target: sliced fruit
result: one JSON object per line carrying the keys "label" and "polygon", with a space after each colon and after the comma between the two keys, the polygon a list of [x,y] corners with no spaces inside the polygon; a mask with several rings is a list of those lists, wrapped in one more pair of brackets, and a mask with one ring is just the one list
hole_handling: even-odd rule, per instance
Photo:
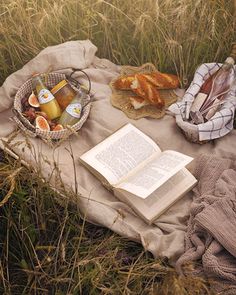
{"label": "sliced fruit", "polygon": [[52,130],[53,131],[59,131],[64,129],[64,128],[61,124],[57,124]]}
{"label": "sliced fruit", "polygon": [[36,127],[42,130],[46,131],[50,131],[50,127],[48,121],[42,116],[37,116],[35,120],[35,123]]}
{"label": "sliced fruit", "polygon": [[30,106],[38,108],[40,106],[39,103],[38,99],[34,93],[33,90],[32,92],[28,99],[28,102]]}

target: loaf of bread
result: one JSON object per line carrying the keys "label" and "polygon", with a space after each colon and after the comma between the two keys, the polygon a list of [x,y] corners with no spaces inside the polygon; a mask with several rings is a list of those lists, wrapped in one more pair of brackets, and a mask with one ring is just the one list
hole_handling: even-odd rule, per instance
{"label": "loaf of bread", "polygon": [[119,78],[115,80],[114,85],[115,88],[119,90],[128,90],[132,89],[130,88],[133,81],[134,81],[135,77],[134,75],[129,75],[131,76],[127,76],[119,77]]}
{"label": "loaf of bread", "polygon": [[137,94],[138,96],[143,98],[149,102],[149,104],[154,105],[159,108],[161,108],[163,107],[165,103],[164,102],[161,98],[158,91],[155,86],[147,81],[146,77],[142,74],[137,74],[136,73],[135,78],[131,85],[131,90],[132,88],[133,92]]}
{"label": "loaf of bread", "polygon": [[163,108],[165,104],[164,100],[160,96],[158,90],[165,89],[172,89],[177,88],[180,84],[178,76],[171,74],[162,73],[157,71],[155,72],[142,73],[137,74],[129,75],[118,78],[114,83],[114,87],[119,90],[132,90],[138,97],[130,97],[130,101],[134,108],[138,109],[146,105],[154,105],[158,108]]}
{"label": "loaf of bread", "polygon": [[179,87],[180,84],[179,79],[176,75],[171,74],[167,74],[159,72],[152,72],[154,73],[144,74],[144,75],[148,82],[152,83],[155,86],[159,89],[173,89]]}
{"label": "loaf of bread", "polygon": [[135,109],[137,110],[145,106],[150,104],[147,100],[139,96],[130,96],[129,99],[131,104],[134,108]]}
{"label": "loaf of bread", "polygon": [[131,85],[135,78],[135,76],[140,75],[144,76],[147,81],[151,83],[159,89],[172,89],[176,88],[180,86],[180,82],[178,76],[173,74],[162,73],[157,71],[155,72],[146,73],[142,74],[130,75],[121,77],[116,80],[114,84],[115,88],[122,90],[129,90]]}

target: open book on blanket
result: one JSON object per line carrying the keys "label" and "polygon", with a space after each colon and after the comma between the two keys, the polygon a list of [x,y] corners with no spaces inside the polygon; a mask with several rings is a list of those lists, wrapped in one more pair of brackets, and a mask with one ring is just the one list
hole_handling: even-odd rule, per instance
{"label": "open book on blanket", "polygon": [[179,199],[195,185],[197,181],[195,177],[184,167],[193,160],[193,158],[178,152],[170,150],[162,151],[155,142],[141,131],[131,124],[127,124],[98,144],[80,157],[80,162],[88,168],[105,186],[113,191],[114,195],[122,201],[126,203],[140,216],[148,223],[151,223],[174,203]]}

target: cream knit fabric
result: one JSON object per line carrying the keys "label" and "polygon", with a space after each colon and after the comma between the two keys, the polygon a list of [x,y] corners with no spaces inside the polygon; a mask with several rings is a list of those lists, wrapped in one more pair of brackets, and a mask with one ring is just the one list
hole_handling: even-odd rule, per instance
{"label": "cream knit fabric", "polygon": [[208,277],[214,280],[213,288],[222,294],[236,294],[236,160],[225,159],[221,158],[211,157],[205,155],[198,158],[198,164],[195,175],[199,181],[197,186],[194,190],[195,197],[191,207],[191,211],[186,238],[186,252],[177,260],[176,269],[183,274],[183,266],[186,262],[197,261],[195,268],[194,273],[199,275],[204,274]]}

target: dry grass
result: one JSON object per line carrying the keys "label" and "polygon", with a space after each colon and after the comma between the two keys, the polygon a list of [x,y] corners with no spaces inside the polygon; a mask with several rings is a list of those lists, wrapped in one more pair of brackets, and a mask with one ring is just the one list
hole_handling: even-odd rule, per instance
{"label": "dry grass", "polygon": [[29,178],[29,171],[17,161],[7,158],[1,160],[0,169],[0,184],[1,199],[10,193],[8,200],[0,209],[0,294],[118,294],[194,295],[201,294],[214,294],[209,292],[207,282],[203,279],[192,277],[179,277],[173,268],[165,261],[154,259],[151,254],[143,251],[142,246],[119,236],[106,229],[88,223],[82,219],[76,206],[70,203],[60,206],[56,201],[58,196],[50,190],[48,184],[39,180],[38,174],[32,172]]}
{"label": "dry grass", "polygon": [[140,65],[146,62],[153,62],[159,69],[166,71],[177,72],[181,77],[184,86],[188,84],[197,65],[204,61],[223,60],[229,51],[231,42],[235,39],[235,24],[234,1],[226,0],[205,1],[201,0],[135,0],[83,0],[44,0],[40,1],[26,0],[0,0],[0,61],[1,81],[13,71],[19,68],[43,48],[49,45],[57,44],[68,40],[89,39],[99,48],[98,52],[99,56],[108,58],[119,64],[125,64]]}
{"label": "dry grass", "polygon": [[[62,207],[56,201],[56,194],[50,190],[47,183],[40,181],[36,173],[29,178],[29,171],[16,161],[5,159],[0,155],[0,294],[145,294],[172,295],[211,294],[205,281],[196,277],[180,278],[166,262],[153,259],[150,253],[145,253],[140,245],[120,237],[106,229],[89,224],[81,218],[77,207],[69,203]],[[183,87],[189,83],[197,66],[201,63],[215,60],[222,61],[229,51],[231,42],[235,40],[235,15],[234,11],[235,1],[225,0],[135,0],[37,0],[0,0],[0,60],[1,84],[8,75],[22,66],[46,46],[77,39],[90,39],[98,48],[98,56],[108,58],[118,64],[140,65],[146,62],[152,62],[161,70],[180,74]]]}

